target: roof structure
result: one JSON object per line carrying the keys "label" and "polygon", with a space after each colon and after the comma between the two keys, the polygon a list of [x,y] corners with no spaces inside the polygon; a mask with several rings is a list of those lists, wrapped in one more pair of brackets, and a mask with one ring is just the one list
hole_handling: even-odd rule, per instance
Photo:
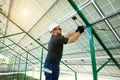
{"label": "roof structure", "polygon": [[[22,64],[21,69],[24,67],[27,67],[26,64],[33,68],[35,67],[39,69],[43,66],[39,63],[43,63],[47,53],[47,48],[49,39],[51,34],[49,32],[49,25],[55,22],[57,22],[61,24],[62,31],[64,35],[75,30],[79,24],[80,25],[84,25],[85,29],[85,32],[80,36],[79,40],[74,43],[65,45],[64,47],[63,56],[61,62],[61,71],[69,72],[74,71],[72,72],[78,73],[89,74],[94,75],[93,78],[98,78],[103,77],[107,80],[116,80],[120,79],[120,1],[118,0],[0,0],[0,56],[4,56],[10,59],[11,60],[16,61],[16,67],[17,69],[20,63]],[[78,17],[75,23],[73,19],[71,18],[74,16]],[[90,43],[92,39],[93,39],[93,43]],[[91,31],[92,29],[92,34],[90,33]],[[77,26],[76,24],[77,22],[78,24]]]}

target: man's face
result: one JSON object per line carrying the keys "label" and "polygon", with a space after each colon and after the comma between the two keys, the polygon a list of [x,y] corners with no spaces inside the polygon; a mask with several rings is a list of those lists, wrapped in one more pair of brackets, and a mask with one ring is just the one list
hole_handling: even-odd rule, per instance
{"label": "man's face", "polygon": [[62,30],[59,26],[54,29],[54,30],[57,35],[61,36],[62,34]]}

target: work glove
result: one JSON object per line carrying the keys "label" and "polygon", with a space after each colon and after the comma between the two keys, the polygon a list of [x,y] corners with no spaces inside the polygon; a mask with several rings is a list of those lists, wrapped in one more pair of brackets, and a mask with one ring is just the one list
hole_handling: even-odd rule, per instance
{"label": "work glove", "polygon": [[78,26],[76,30],[76,32],[79,32],[80,34],[84,32],[84,27],[82,26]]}

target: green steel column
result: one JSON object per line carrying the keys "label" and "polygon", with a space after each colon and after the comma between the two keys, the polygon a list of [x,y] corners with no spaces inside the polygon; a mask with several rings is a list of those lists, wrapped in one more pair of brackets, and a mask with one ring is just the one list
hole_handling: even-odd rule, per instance
{"label": "green steel column", "polygon": [[12,59],[11,68],[11,74],[13,73],[13,69],[14,65],[13,67],[14,61],[14,59]]}
{"label": "green steel column", "polygon": [[91,56],[92,66],[93,74],[94,80],[97,80],[97,74],[96,61],[95,56],[94,45],[92,33],[92,29],[91,26],[88,26],[88,32],[90,45]]}
{"label": "green steel column", "polygon": [[27,66],[28,61],[27,63],[28,59],[28,51],[26,54],[26,60],[25,69],[24,80],[26,80],[26,76]]}
{"label": "green steel column", "polygon": [[[101,46],[103,47],[106,52],[110,57],[116,65],[120,69],[120,66],[117,61],[113,56],[110,51],[107,48],[102,41],[93,28],[91,27],[91,24],[87,20],[74,2],[73,0],[68,0],[72,7],[75,9],[79,16],[81,17],[81,18],[87,26],[91,27],[92,31],[97,40],[99,41],[100,44],[101,44]],[[94,66],[94,65],[91,65]],[[92,54],[92,53],[91,53]],[[92,56],[92,55],[91,56]],[[94,71],[93,72],[94,72]]]}
{"label": "green steel column", "polygon": [[16,60],[16,59],[15,57],[14,63],[14,67],[13,72],[15,72]]}
{"label": "green steel column", "polygon": [[[109,50],[107,48],[102,41],[93,28],[92,27],[92,31],[94,35],[99,42],[106,52],[110,57],[117,67],[120,69],[120,66],[117,61],[113,56]],[[82,13],[74,2],[73,0],[68,0],[71,5],[76,11],[81,18],[87,26],[91,26],[91,25]]]}
{"label": "green steel column", "polygon": [[15,77],[16,65],[16,59],[15,57],[14,65],[13,74],[13,79]]}
{"label": "green steel column", "polygon": [[43,65],[42,61],[43,63],[43,58],[44,48],[42,46],[42,52],[40,58],[41,56],[40,68],[40,80],[42,80],[42,63]]}
{"label": "green steel column", "polygon": [[77,80],[77,72],[75,72],[75,80]]}
{"label": "green steel column", "polygon": [[93,79],[96,80],[97,80],[97,74],[96,63],[95,54],[93,42],[92,30],[91,26],[87,20],[77,6],[74,2],[73,0],[68,0],[71,5],[76,11],[81,18],[88,27],[89,39],[90,46],[91,56],[92,65],[93,75]]}
{"label": "green steel column", "polygon": [[21,55],[19,55],[19,59],[18,68],[17,79],[20,80],[18,79],[19,77],[18,78],[19,74],[20,69],[19,71],[20,67],[21,57]]}

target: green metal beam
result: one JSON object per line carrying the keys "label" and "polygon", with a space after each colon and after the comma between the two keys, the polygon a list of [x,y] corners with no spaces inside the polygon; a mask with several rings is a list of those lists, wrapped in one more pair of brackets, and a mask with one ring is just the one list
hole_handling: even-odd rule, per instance
{"label": "green metal beam", "polygon": [[96,30],[92,29],[93,31],[93,33],[96,38],[101,45],[104,49],[105,51],[109,56],[118,68],[120,69],[120,66],[117,61],[113,56],[112,54],[104,44],[101,39],[95,31]]}
{"label": "green metal beam", "polygon": [[60,62],[63,64],[67,67],[74,72],[76,72],[74,70],[65,63],[64,62]]}
{"label": "green metal beam", "polygon": [[18,76],[19,76],[20,69],[21,63],[20,65],[21,61],[21,56],[19,54],[19,61],[18,68],[17,79],[19,80]]}
{"label": "green metal beam", "polygon": [[[100,38],[92,27],[91,24],[90,24],[82,13],[74,2],[73,0],[68,0],[68,1],[71,5],[76,11],[81,18],[87,26],[88,28],[89,37],[90,41],[89,39],[90,44],[91,56],[92,63],[93,75],[93,79],[95,80],[99,79],[97,78],[97,74],[96,63],[95,54],[93,42],[92,31],[94,35],[99,42],[107,53],[116,65],[120,70],[120,67],[118,63],[115,58],[114,58],[110,52],[104,44]],[[102,68],[102,67],[101,66],[101,68]],[[100,70],[100,69],[99,68],[99,70]]]}
{"label": "green metal beam", "polygon": [[88,27],[89,39],[90,46],[91,56],[92,65],[93,75],[93,79],[96,80],[98,79],[97,76],[96,61],[95,56],[94,46],[93,42],[92,29],[91,25],[89,23],[82,13],[74,2],[73,0],[68,0],[71,5],[76,11],[81,18]]}
{"label": "green metal beam", "polygon": [[17,62],[16,58],[14,58],[13,69],[12,73],[13,71],[13,75],[11,76],[12,78],[13,80],[15,76],[14,72],[15,74],[16,71],[16,60]]}
{"label": "green metal beam", "polygon": [[19,45],[13,41],[11,39],[7,38],[8,39],[13,43],[19,47],[23,50],[31,55],[31,56],[40,61],[39,59],[32,54],[27,51],[27,50],[23,48]]}
{"label": "green metal beam", "polygon": [[28,59],[28,53],[26,53],[26,60],[25,69],[24,80],[26,80],[26,75],[27,69],[28,65],[27,67]]}
{"label": "green metal beam", "polygon": [[[0,51],[0,53],[4,53],[6,51]],[[11,49],[6,49],[9,50]]]}
{"label": "green metal beam", "polygon": [[75,72],[75,80],[79,80],[77,78],[77,72]]}
{"label": "green metal beam", "polygon": [[91,55],[92,67],[94,80],[95,80],[99,79],[97,77],[97,71],[96,64],[96,60],[95,56],[96,58],[95,54],[94,45],[92,31],[92,27],[90,26],[88,26],[88,30],[89,38],[90,49],[91,53],[90,51]]}
{"label": "green metal beam", "polygon": [[[40,43],[34,38],[24,30],[12,20],[10,18],[0,11],[0,13],[10,21],[15,25],[22,31],[25,33],[32,39],[41,46],[46,50],[48,51],[48,50],[45,46]],[[33,55],[31,54],[23,48],[11,40],[10,39],[8,39],[14,43],[23,50],[27,52],[36,59],[40,61],[40,60]],[[70,67],[67,68],[72,69]],[[65,62],[60,61],[63,63]]]}
{"label": "green metal beam", "polygon": [[[9,47],[7,47],[16,53],[20,56],[24,58],[25,60],[26,58],[25,57],[20,54],[20,53]],[[35,63],[31,62],[32,61],[28,59],[28,61],[32,63],[33,64]],[[13,53],[9,52],[10,53],[14,55]],[[5,43],[2,44],[7,45]],[[37,66],[36,63],[35,65]],[[6,49],[6,51],[7,51],[7,50]],[[38,67],[39,67],[39,66],[38,65]]]}
{"label": "green metal beam", "polygon": [[36,57],[25,49],[16,43],[10,39],[9,38],[10,41],[19,47],[23,50],[28,53],[37,60],[41,62],[39,58]]}
{"label": "green metal beam", "polygon": [[[5,45],[7,46],[0,47],[0,49],[3,49],[7,47],[13,46],[15,44],[11,44],[9,45]],[[2,43],[1,40],[0,42]]]}
{"label": "green metal beam", "polygon": [[[9,51],[6,50],[8,52],[7,55],[8,55],[14,58],[18,58],[19,57]],[[8,54],[9,53],[9,54]],[[12,54],[12,55],[11,55]],[[23,60],[24,61],[24,60]]]}
{"label": "green metal beam", "polygon": [[40,42],[39,44],[39,41],[38,41],[34,38],[28,33],[17,24],[7,16],[2,12],[0,11],[1,14],[5,17],[16,26],[22,31],[26,34],[37,43],[45,49],[47,50],[46,46],[45,48],[44,46],[44,44],[43,46]]}
{"label": "green metal beam", "polygon": [[[117,61],[113,56],[111,53],[104,44],[98,35],[92,27],[91,27],[94,35],[98,41],[99,42],[106,52],[110,57],[117,67],[120,69],[120,66]],[[74,2],[73,0],[68,0],[71,5],[76,11],[81,18],[87,26],[91,26],[91,24],[90,24],[82,13]]]}
{"label": "green metal beam", "polygon": [[40,66],[40,80],[42,80],[42,63],[43,65],[42,61],[43,63],[43,58],[44,48],[42,46],[42,52],[40,58],[41,59]]}
{"label": "green metal beam", "polygon": [[13,36],[18,35],[23,33],[25,32],[19,32],[21,33],[17,33],[9,35],[8,35],[1,37],[0,38],[0,39]]}
{"label": "green metal beam", "polygon": [[97,73],[106,65],[111,61],[111,58],[107,60],[102,66],[98,68]]}
{"label": "green metal beam", "polygon": [[116,13],[105,17],[105,18],[98,20],[95,22],[91,23],[91,25],[93,25],[103,21],[106,19],[113,17],[120,14],[120,12],[118,12]]}
{"label": "green metal beam", "polygon": [[77,80],[77,75],[75,71],[65,63],[62,61],[60,62],[63,64],[73,72],[75,73],[75,80]]}
{"label": "green metal beam", "polygon": [[84,16],[77,6],[74,2],[73,0],[68,0],[68,1],[74,9],[84,22],[88,27],[90,24],[86,18]]}
{"label": "green metal beam", "polygon": [[[10,54],[7,54],[17,59],[20,57],[18,56],[17,56],[9,51],[6,51]],[[24,64],[26,62],[20,58],[22,57],[24,58],[21,54],[19,61],[20,64],[21,60]],[[35,64],[32,62],[28,59],[30,63]],[[38,67],[40,66],[35,65]],[[21,65],[19,64],[18,64],[19,66]],[[11,54],[13,55],[10,55]],[[25,57],[25,59],[26,59],[26,58]],[[32,67],[33,67],[33,66],[32,65]],[[18,69],[19,69],[19,68],[18,67]]]}

